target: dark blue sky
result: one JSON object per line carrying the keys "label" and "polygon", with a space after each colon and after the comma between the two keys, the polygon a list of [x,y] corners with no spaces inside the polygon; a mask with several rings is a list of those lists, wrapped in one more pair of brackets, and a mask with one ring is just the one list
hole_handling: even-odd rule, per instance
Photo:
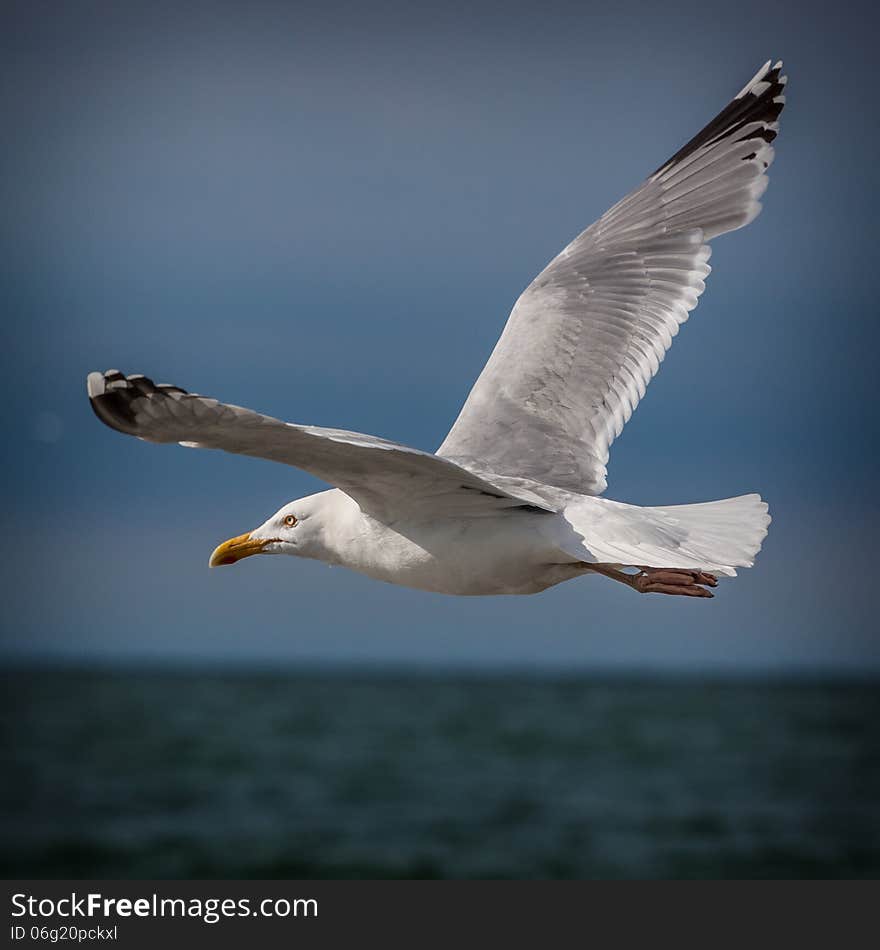
{"label": "dark blue sky", "polygon": [[[7,509],[4,513],[4,652],[74,656],[580,666],[880,669],[872,571],[878,533],[876,223],[878,217],[875,16],[869,4],[720,3],[510,4],[84,3],[13,3],[2,36],[3,177],[2,274],[5,345],[0,353]],[[790,91],[763,215],[747,229],[716,241],[709,287],[611,455],[608,497],[644,504],[697,501],[759,490],[775,518],[759,562],[709,603],[637,596],[599,578],[568,583],[535,598],[457,599],[394,588],[315,563],[268,557],[209,573],[206,559],[216,542],[255,526],[283,502],[320,487],[303,473],[259,461],[143,444],[100,427],[83,395],[86,372],[116,366],[296,421],[362,430],[430,449],[438,445],[492,347],[515,297],[551,256],[697,131],[769,57],[785,59]]]}

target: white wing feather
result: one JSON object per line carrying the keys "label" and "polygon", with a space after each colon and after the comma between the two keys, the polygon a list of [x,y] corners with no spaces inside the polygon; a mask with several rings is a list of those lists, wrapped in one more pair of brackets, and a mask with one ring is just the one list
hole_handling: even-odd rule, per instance
{"label": "white wing feather", "polygon": [[521,479],[485,479],[435,455],[369,435],[340,430],[292,424],[233,405],[226,404],[165,384],[157,385],[143,375],[125,376],[114,369],[88,375],[88,394],[97,418],[116,430],[155,443],[180,443],[188,447],[212,448],[288,464],[308,472],[350,494],[365,511],[388,523],[420,511],[427,517],[435,518],[452,515],[476,517],[506,508],[531,507],[549,511],[554,510]]}
{"label": "white wing feather", "polygon": [[635,191],[623,199],[565,248],[528,287],[516,303],[498,343],[438,453],[467,467],[520,475],[552,486],[587,494],[599,494],[605,489],[609,448],[639,402],[679,328],[696,304],[710,270],[708,241],[722,233],[745,226],[759,213],[779,118],[784,102],[781,63],[767,63],[718,117]]}

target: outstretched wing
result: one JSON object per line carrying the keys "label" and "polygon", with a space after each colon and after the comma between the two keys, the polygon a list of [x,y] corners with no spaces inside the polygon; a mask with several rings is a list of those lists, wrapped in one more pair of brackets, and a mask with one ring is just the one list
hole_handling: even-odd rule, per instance
{"label": "outstretched wing", "polygon": [[608,450],[639,402],[679,328],[696,304],[710,270],[708,240],[746,225],[757,216],[769,166],[784,100],[781,65],[768,62],[713,121],[647,180],[568,245],[529,286],[516,303],[498,343],[438,453],[461,464],[525,476],[551,485],[592,495],[605,491]]}
{"label": "outstretched wing", "polygon": [[403,445],[359,433],[287,423],[253,411],[194,394],[167,384],[157,385],[143,375],[126,376],[115,370],[88,374],[87,389],[92,408],[100,420],[115,430],[149,441],[215,449],[272,460],[300,468],[340,488],[355,499],[362,508],[387,523],[421,510],[433,518],[451,514],[478,516],[505,508],[528,507],[555,510],[521,484],[505,479],[503,486],[471,473],[452,462]]}

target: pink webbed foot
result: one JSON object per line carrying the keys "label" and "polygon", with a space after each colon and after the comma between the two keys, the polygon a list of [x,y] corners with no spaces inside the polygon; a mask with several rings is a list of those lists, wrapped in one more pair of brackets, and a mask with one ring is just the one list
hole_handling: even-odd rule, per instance
{"label": "pink webbed foot", "polygon": [[697,570],[683,570],[677,569],[641,567],[640,573],[631,576],[633,588],[642,593],[660,593],[672,595],[709,598],[714,596],[708,588],[717,586],[717,578],[712,574]]}

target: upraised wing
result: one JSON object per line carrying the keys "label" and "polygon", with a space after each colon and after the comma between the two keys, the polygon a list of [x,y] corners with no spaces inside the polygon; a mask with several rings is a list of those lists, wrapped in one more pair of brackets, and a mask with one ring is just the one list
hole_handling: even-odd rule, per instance
{"label": "upraised wing", "polygon": [[143,375],[126,376],[115,370],[89,374],[87,384],[90,403],[98,418],[113,429],[148,441],[214,449],[267,459],[300,468],[347,492],[365,510],[387,523],[420,511],[433,518],[449,515],[480,515],[507,508],[528,507],[551,511],[555,509],[517,480],[490,481],[437,456],[376,437],[340,430],[297,425],[195,394],[167,384],[157,385]]}
{"label": "upraised wing", "polygon": [[524,476],[553,486],[595,495],[605,490],[609,448],[639,402],[679,328],[696,304],[710,270],[708,240],[746,225],[758,215],[781,113],[785,99],[781,65],[768,62],[713,121],[649,178],[567,246],[530,285],[517,301],[497,344],[438,454],[469,467]]}

